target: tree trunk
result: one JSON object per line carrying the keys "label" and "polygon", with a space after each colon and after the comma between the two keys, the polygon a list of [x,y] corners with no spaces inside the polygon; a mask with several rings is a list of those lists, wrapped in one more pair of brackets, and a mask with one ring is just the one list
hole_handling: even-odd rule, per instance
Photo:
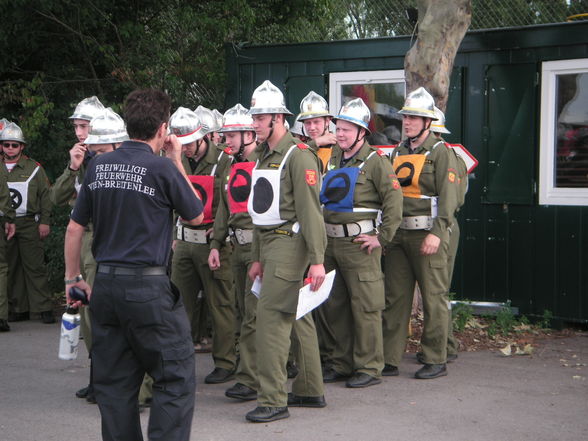
{"label": "tree trunk", "polygon": [[417,0],[418,8],[418,36],[416,42],[405,56],[405,70],[407,93],[421,86],[428,90],[433,96],[438,107],[445,112],[447,103],[450,79],[455,57],[459,46],[471,22],[471,0]]}

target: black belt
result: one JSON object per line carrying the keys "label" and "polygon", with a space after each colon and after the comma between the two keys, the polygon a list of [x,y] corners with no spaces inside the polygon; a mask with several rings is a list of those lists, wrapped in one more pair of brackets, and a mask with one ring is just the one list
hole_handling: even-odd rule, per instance
{"label": "black belt", "polygon": [[97,272],[104,274],[118,275],[139,276],[150,276],[167,275],[167,268],[162,266],[144,267],[135,267],[137,268],[115,266],[109,265],[99,264]]}

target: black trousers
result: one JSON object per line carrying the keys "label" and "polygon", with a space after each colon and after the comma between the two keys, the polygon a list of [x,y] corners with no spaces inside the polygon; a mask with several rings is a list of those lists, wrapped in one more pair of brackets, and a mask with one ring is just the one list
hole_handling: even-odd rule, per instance
{"label": "black trousers", "polygon": [[189,323],[179,292],[165,275],[148,276],[103,274],[99,272],[95,280],[90,305],[93,338],[92,353],[94,390],[102,418],[102,435],[104,441],[142,441],[138,403],[138,394],[145,372],[153,378],[153,396],[148,429],[149,440],[175,441],[189,440],[194,407],[195,389],[195,358]]}

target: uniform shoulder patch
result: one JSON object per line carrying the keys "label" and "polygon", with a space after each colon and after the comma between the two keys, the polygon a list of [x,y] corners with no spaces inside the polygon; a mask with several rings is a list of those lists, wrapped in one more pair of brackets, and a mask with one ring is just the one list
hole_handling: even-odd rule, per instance
{"label": "uniform shoulder patch", "polygon": [[454,183],[456,179],[457,173],[455,169],[451,168],[449,169],[448,170],[448,179],[450,183]]}
{"label": "uniform shoulder patch", "polygon": [[317,170],[307,169],[305,171],[305,177],[306,181],[309,186],[315,186],[317,183]]}
{"label": "uniform shoulder patch", "polygon": [[223,151],[225,154],[230,155],[231,155],[231,149],[230,147],[226,147]]}
{"label": "uniform shoulder patch", "polygon": [[379,156],[385,156],[385,152],[378,148],[376,151]]}
{"label": "uniform shoulder patch", "polygon": [[298,142],[297,147],[300,149],[304,150],[309,148],[308,145],[307,145],[303,143],[299,143]]}

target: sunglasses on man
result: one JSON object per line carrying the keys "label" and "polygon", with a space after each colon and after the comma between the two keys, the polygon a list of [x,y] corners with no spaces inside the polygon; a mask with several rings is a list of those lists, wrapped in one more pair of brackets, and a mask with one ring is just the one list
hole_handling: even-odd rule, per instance
{"label": "sunglasses on man", "polygon": [[13,143],[5,142],[1,145],[5,148],[18,148],[20,147],[20,143]]}

